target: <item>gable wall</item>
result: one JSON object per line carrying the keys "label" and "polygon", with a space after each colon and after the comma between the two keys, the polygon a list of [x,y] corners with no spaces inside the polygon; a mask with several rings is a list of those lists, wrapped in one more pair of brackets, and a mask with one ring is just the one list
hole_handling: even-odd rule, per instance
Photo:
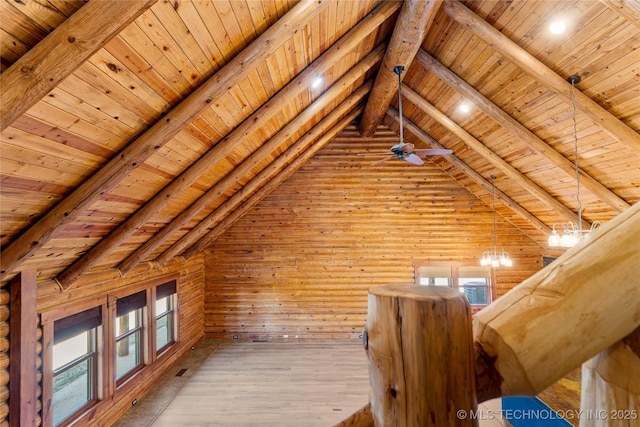
{"label": "gable wall", "polygon": [[[303,167],[247,213],[213,243],[205,255],[205,335],[209,337],[284,337],[358,338],[366,321],[368,288],[379,285],[414,282],[414,265],[431,261],[445,262],[449,261],[478,266],[481,253],[493,248],[493,215],[490,200],[481,201],[430,161],[419,168],[394,159],[378,167],[370,167],[371,157],[344,156],[339,136]],[[501,295],[542,267],[542,248],[498,215],[497,222],[498,250],[505,249],[514,260],[514,268],[497,271],[496,295]]]}

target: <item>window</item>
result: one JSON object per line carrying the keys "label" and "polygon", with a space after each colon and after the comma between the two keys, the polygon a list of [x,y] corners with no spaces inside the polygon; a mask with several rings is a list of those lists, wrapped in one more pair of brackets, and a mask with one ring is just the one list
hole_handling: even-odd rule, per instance
{"label": "window", "polygon": [[53,385],[52,389],[53,413],[53,424],[58,425],[89,406],[97,400],[98,394],[98,362],[97,343],[99,336],[98,331],[102,323],[102,314],[101,307],[95,307],[54,322],[53,369]]}
{"label": "window", "polygon": [[172,281],[156,287],[155,315],[156,323],[156,352],[160,353],[175,342],[175,307],[176,285],[176,281]]}
{"label": "window", "polygon": [[449,286],[459,290],[464,293],[472,307],[479,308],[488,305],[492,300],[492,295],[491,291],[492,283],[492,272],[490,267],[472,266],[442,265],[420,265],[415,268],[416,283],[425,286]]}
{"label": "window", "polygon": [[458,270],[457,285],[458,289],[466,295],[469,301],[472,306],[487,306],[491,301],[491,294],[490,290],[491,282],[491,272],[490,267],[460,266]]}
{"label": "window", "polygon": [[142,291],[117,300],[116,313],[116,379],[119,384],[129,377],[143,366],[144,360],[144,347],[143,343],[144,337],[143,310],[146,305],[146,291]]}

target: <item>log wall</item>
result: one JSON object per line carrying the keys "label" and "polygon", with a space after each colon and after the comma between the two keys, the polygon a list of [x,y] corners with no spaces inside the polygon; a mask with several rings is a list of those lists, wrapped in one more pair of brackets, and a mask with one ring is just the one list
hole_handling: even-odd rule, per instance
{"label": "log wall", "polygon": [[82,419],[83,423],[94,425],[110,425],[129,409],[133,400],[138,400],[148,392],[177,361],[190,351],[191,347],[203,338],[203,286],[204,276],[202,256],[195,256],[188,260],[175,260],[161,268],[145,265],[133,270],[124,277],[119,277],[118,272],[112,271],[87,275],[68,291],[61,293],[53,283],[42,283],[38,290],[38,312],[46,312],[66,307],[72,307],[80,301],[93,297],[105,295],[109,292],[122,291],[148,281],[170,275],[179,275],[177,282],[178,304],[177,314],[178,330],[178,342],[169,353],[156,360],[152,369],[144,369],[130,380],[125,387],[116,390],[114,396],[106,396]]}
{"label": "log wall", "polygon": [[5,427],[9,425],[9,361],[9,335],[10,331],[9,324],[9,315],[10,311],[9,307],[10,299],[8,284],[5,284],[0,290],[0,426]]}
{"label": "log wall", "polygon": [[[490,198],[481,200],[430,161],[419,167],[394,159],[378,167],[371,167],[372,157],[358,156],[356,150],[364,144],[353,144],[355,138],[347,131],[337,137],[296,173],[247,213],[215,241],[205,255],[206,274],[205,297],[205,335],[212,338],[247,337],[359,337],[366,319],[368,288],[379,285],[414,283],[414,265],[432,261],[447,261],[478,265],[482,252],[493,249],[493,215]],[[498,249],[504,248],[514,260],[514,268],[496,271],[496,295],[500,296],[542,267],[542,248],[504,220],[496,202]],[[371,151],[388,150],[397,140],[395,133],[378,131],[370,147]]]}

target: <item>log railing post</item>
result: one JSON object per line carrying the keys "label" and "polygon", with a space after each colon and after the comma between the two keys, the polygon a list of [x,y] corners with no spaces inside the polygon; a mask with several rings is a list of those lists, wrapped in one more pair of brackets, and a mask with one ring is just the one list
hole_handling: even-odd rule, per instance
{"label": "log railing post", "polygon": [[477,410],[475,391],[474,352],[472,333],[471,309],[464,295],[457,290],[440,287],[408,285],[388,285],[370,289],[368,300],[368,314],[364,336],[364,341],[370,364],[369,372],[372,389],[370,408],[375,426],[421,426],[454,427],[477,426],[477,421],[470,415]]}
{"label": "log railing post", "polygon": [[640,326],[634,332],[582,364],[580,416],[579,427],[632,427],[640,424],[640,353]]}

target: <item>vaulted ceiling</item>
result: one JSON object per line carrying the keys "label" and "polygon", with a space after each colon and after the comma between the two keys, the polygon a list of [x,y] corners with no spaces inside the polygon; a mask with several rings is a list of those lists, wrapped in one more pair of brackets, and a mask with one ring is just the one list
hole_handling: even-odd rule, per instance
{"label": "vaulted ceiling", "polygon": [[[405,66],[402,81],[404,138],[419,148],[446,148],[454,154],[429,158],[483,199],[493,190],[506,218],[543,247],[552,224],[575,220],[580,208],[585,227],[609,220],[640,200],[640,6],[635,0],[459,1],[438,2],[355,0],[272,0],[156,1],[4,0],[1,4],[1,130],[0,209],[3,283],[25,268],[37,268],[40,281],[55,279],[65,289],[86,272],[116,267],[123,274],[144,261],[159,264],[200,251],[347,127],[358,126],[351,151],[365,153],[377,150],[376,130],[399,132],[396,65]],[[565,34],[551,35],[547,26],[559,16],[569,19]],[[464,100],[472,106],[467,114],[457,109]],[[568,79],[574,74],[580,77],[574,89]],[[311,87],[318,76],[323,83]]]}

